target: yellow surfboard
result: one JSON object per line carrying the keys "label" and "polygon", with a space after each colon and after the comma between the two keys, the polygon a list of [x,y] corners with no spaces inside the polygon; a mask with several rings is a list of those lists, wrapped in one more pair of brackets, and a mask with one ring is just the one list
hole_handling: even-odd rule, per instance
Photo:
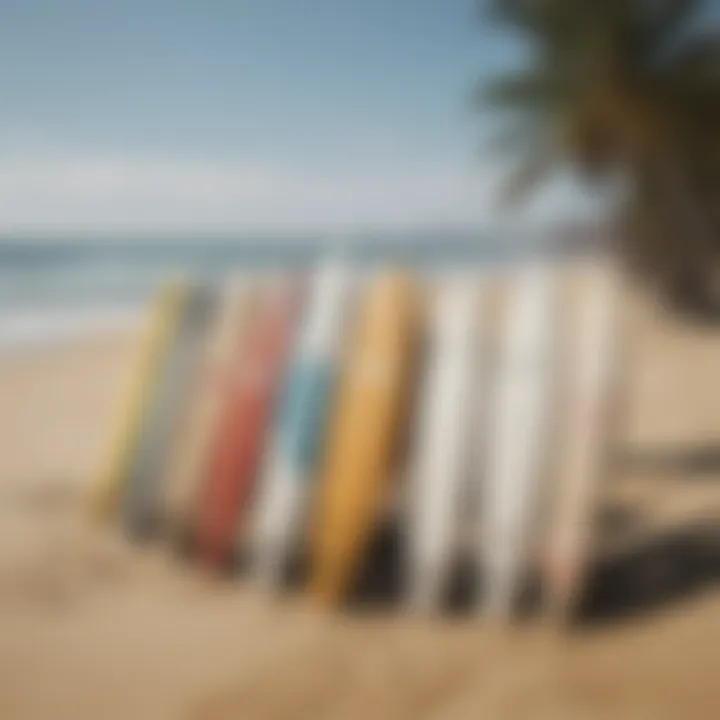
{"label": "yellow surfboard", "polygon": [[164,485],[163,511],[166,527],[176,541],[186,542],[191,528],[194,524],[193,520],[198,494],[201,489],[210,453],[224,406],[229,376],[239,357],[252,305],[253,291],[250,281],[233,280],[223,290],[221,304],[210,334],[189,410],[182,424],[175,452],[170,460]]}
{"label": "yellow surfboard", "polygon": [[176,329],[187,295],[187,287],[181,282],[174,281],[166,284],[157,293],[143,327],[136,354],[122,385],[115,418],[107,448],[93,481],[90,501],[92,514],[98,519],[106,520],[114,513],[128,477],[128,473],[142,428],[145,410],[155,388],[157,378],[172,337]]}
{"label": "yellow surfboard", "polygon": [[317,512],[315,517],[310,585],[311,594],[324,603],[333,604],[342,600],[355,574],[379,513],[391,473],[393,456],[401,427],[403,402],[410,378],[416,325],[416,296],[412,280],[403,274],[384,273],[371,280],[361,304],[351,352],[340,380],[320,482]]}

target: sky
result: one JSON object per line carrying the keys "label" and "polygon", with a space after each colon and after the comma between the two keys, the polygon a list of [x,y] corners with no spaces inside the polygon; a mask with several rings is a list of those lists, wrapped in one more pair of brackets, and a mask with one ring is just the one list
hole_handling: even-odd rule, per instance
{"label": "sky", "polygon": [[[518,62],[523,47],[479,20],[474,0],[34,0],[29,2],[0,0],[0,232],[242,232],[418,228],[448,226],[483,228],[504,220],[496,205],[499,172],[495,160],[480,152],[488,120],[471,109],[472,90],[483,76]],[[569,189],[558,185],[529,206],[522,218],[531,223],[571,208]]]}

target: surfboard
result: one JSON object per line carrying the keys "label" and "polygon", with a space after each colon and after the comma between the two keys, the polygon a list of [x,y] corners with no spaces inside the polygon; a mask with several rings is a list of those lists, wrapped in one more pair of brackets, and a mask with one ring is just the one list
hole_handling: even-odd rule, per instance
{"label": "surfboard", "polygon": [[549,610],[556,619],[565,620],[571,616],[581,595],[592,540],[593,518],[598,490],[607,470],[608,446],[618,384],[619,305],[620,286],[615,269],[608,265],[595,265],[580,274],[578,286],[579,293],[573,302],[568,350],[566,401],[562,421],[562,448],[559,456],[558,477],[547,552],[543,565],[544,594]]}
{"label": "surfboard", "polygon": [[389,479],[403,402],[410,376],[416,321],[416,300],[414,284],[409,277],[399,273],[383,272],[371,280],[361,304],[351,354],[340,384],[319,489],[318,508],[314,517],[310,594],[323,603],[337,603],[343,599],[356,572],[376,521]]}
{"label": "surfboard", "polygon": [[143,538],[156,529],[161,516],[162,481],[166,471],[166,464],[173,451],[176,432],[190,397],[192,384],[216,299],[214,291],[207,286],[194,286],[188,288],[168,354],[157,380],[157,390],[148,409],[148,413],[132,466],[123,502],[123,523],[129,534],[138,538]]}
{"label": "surfboard", "polygon": [[348,268],[331,260],[319,266],[315,273],[294,356],[291,362],[277,422],[276,436],[260,489],[261,494],[256,510],[256,528],[254,534],[255,569],[259,577],[270,585],[277,585],[282,579],[285,566],[289,558],[302,542],[306,521],[307,505],[314,488],[317,459],[324,437],[346,325],[351,283]]}
{"label": "surfboard", "polygon": [[240,359],[252,305],[253,289],[250,280],[232,279],[220,291],[218,310],[209,331],[189,410],[179,434],[175,452],[169,462],[167,477],[164,482],[163,519],[166,532],[178,547],[186,549],[192,545],[195,515],[203,480],[207,470],[213,441],[218,432],[226,392],[233,367]]}
{"label": "surfboard", "polygon": [[108,520],[117,510],[127,483],[132,462],[136,453],[146,419],[149,404],[156,389],[158,374],[162,366],[185,301],[186,288],[181,282],[168,282],[161,287],[153,300],[147,316],[144,321],[135,356],[122,383],[109,440],[92,484],[90,507],[92,515],[97,519]]}
{"label": "surfboard", "polygon": [[262,463],[276,400],[280,393],[286,363],[290,348],[299,297],[297,284],[287,279],[276,279],[266,288],[259,299],[249,326],[247,341],[227,390],[226,405],[218,434],[213,445],[208,474],[201,494],[197,520],[197,549],[201,560],[207,567],[219,569],[232,559],[236,535],[241,527],[245,527],[245,512]]}
{"label": "surfboard", "polygon": [[463,504],[467,493],[479,410],[482,349],[480,343],[482,294],[478,278],[463,275],[445,278],[432,303],[427,353],[409,483],[410,496],[408,526],[408,584],[411,608],[425,612],[435,611],[443,601],[456,556]]}
{"label": "surfboard", "polygon": [[551,433],[554,387],[556,278],[551,269],[538,262],[518,270],[511,285],[506,318],[498,359],[493,414],[489,421],[492,441],[488,449],[488,469],[484,484],[483,513],[480,526],[483,565],[486,588],[484,603],[491,614],[502,619],[510,616],[524,580],[537,522],[538,505],[543,483],[546,479]]}

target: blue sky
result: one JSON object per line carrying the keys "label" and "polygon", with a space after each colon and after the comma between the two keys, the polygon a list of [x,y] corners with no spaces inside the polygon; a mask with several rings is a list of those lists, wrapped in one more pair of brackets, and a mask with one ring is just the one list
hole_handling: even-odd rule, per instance
{"label": "blue sky", "polygon": [[[0,233],[21,230],[59,231],[170,230],[246,231],[282,229],[411,227],[433,225],[485,226],[498,220],[492,199],[497,172],[479,152],[485,120],[472,113],[469,97],[480,76],[518,61],[519,45],[479,22],[471,0],[125,0],[35,0],[31,2],[0,2],[0,86],[2,90],[0,137]],[[561,201],[550,198],[529,211],[547,215]]]}

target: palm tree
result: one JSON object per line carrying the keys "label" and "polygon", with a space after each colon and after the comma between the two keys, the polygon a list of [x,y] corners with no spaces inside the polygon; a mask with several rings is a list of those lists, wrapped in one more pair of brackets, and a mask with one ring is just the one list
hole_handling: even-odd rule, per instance
{"label": "palm tree", "polygon": [[714,289],[713,277],[720,253],[720,216],[715,209],[720,193],[720,34],[706,30],[699,22],[712,0],[488,0],[480,6],[493,21],[520,33],[528,40],[531,62],[524,68],[492,79],[480,89],[481,101],[511,116],[499,141],[520,151],[520,162],[508,185],[507,196],[515,202],[539,184],[559,164],[569,164],[585,182],[598,183],[622,180],[628,189],[623,204],[616,208],[623,242],[617,247],[635,268],[639,268],[685,306],[720,312],[720,295]]}

